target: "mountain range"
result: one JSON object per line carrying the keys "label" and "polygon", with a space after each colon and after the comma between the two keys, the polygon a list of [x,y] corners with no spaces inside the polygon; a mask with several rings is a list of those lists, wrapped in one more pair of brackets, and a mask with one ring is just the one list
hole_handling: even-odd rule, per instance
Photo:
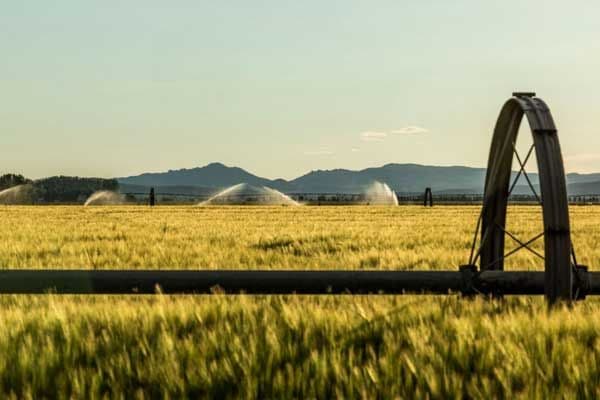
{"label": "mountain range", "polygon": [[[220,163],[212,163],[202,167],[187,169],[172,170],[156,173],[145,173],[141,175],[117,178],[122,192],[145,192],[151,187],[155,187],[161,193],[208,194],[239,183],[246,183],[256,186],[267,186],[286,193],[360,193],[375,181],[386,183],[398,193],[422,193],[426,187],[431,187],[436,194],[479,194],[483,192],[486,169],[460,166],[430,166],[414,164],[389,164],[379,167],[356,170],[339,169],[329,170],[316,170],[292,180],[277,179],[273,180],[258,176],[238,167],[230,167]],[[582,174],[574,173],[567,175],[569,193],[573,195],[592,194],[600,194],[600,174]],[[522,177],[514,192],[516,194],[527,194],[532,193]],[[538,186],[538,175],[530,172],[529,176],[534,186]]]}

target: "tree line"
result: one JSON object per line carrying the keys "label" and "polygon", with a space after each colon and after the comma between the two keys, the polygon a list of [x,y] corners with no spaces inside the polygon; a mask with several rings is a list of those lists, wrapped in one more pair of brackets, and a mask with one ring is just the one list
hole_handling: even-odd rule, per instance
{"label": "tree line", "polygon": [[21,185],[31,183],[32,181],[19,174],[14,174],[11,173],[0,176],[0,191],[11,188],[12,187]]}
{"label": "tree line", "polygon": [[62,176],[58,176],[41,179],[33,181],[21,175],[13,174],[0,175],[0,190],[8,189],[12,187],[26,184],[30,184],[33,190],[33,197],[32,202],[37,203],[75,203],[84,202],[89,196],[95,192],[104,190],[111,191],[119,191],[119,182],[115,179],[89,178]]}

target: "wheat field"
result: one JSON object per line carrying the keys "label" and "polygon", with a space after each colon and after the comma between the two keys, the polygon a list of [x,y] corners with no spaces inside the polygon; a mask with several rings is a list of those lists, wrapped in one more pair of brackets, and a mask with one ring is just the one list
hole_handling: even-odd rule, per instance
{"label": "wheat field", "polygon": [[[468,300],[453,296],[63,296],[4,296],[0,296],[0,394],[4,398],[483,398],[583,398],[600,396],[600,301],[591,298],[572,307],[549,311],[541,297],[510,297],[500,301]],[[286,207],[49,207],[0,207],[0,268],[308,269],[454,269],[467,261],[479,207]],[[581,263],[599,267],[600,207],[573,207],[571,211],[574,243]],[[508,229],[525,240],[542,231],[539,207],[511,207]],[[522,251],[507,262],[507,268],[538,270],[543,266],[534,256]]]}

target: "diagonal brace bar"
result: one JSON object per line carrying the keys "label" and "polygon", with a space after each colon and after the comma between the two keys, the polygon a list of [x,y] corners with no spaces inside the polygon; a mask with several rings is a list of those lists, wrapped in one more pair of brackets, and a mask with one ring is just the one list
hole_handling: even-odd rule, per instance
{"label": "diagonal brace bar", "polygon": [[531,248],[531,247],[520,240],[520,239],[510,232],[506,230],[501,226],[497,223],[496,226],[512,239],[520,245],[525,249],[529,251],[538,257],[543,260],[545,260],[545,257],[535,250]]}

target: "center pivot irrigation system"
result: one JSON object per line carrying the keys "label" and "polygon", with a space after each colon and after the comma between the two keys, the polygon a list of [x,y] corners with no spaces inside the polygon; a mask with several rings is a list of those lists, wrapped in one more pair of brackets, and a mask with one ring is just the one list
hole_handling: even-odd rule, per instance
{"label": "center pivot irrigation system", "polygon": [[[469,296],[480,294],[491,296],[514,295],[545,295],[549,303],[584,299],[588,295],[600,295],[600,272],[589,272],[587,267],[578,265],[571,239],[568,202],[564,169],[557,131],[549,107],[533,93],[514,93],[502,109],[495,128],[488,164],[483,205],[477,225],[468,263],[453,271],[302,271],[264,270],[260,271],[216,270],[8,270],[0,271],[0,293],[31,294],[51,292],[61,294],[154,294],[159,287],[162,293],[201,294],[223,293],[272,294],[436,294],[462,293]],[[543,209],[543,231],[531,239],[523,241],[505,229],[508,200],[521,175],[525,178]],[[504,260],[520,250],[527,250],[545,261],[545,272],[517,271],[504,271]],[[515,146],[520,125],[525,114],[533,136],[533,144],[524,158],[519,157]],[[539,174],[539,195],[524,168],[535,150]],[[540,254],[530,245],[544,237],[544,254]],[[515,157],[521,167],[515,179],[511,184],[512,164]],[[510,252],[505,252],[505,240],[508,236],[518,246]]]}

